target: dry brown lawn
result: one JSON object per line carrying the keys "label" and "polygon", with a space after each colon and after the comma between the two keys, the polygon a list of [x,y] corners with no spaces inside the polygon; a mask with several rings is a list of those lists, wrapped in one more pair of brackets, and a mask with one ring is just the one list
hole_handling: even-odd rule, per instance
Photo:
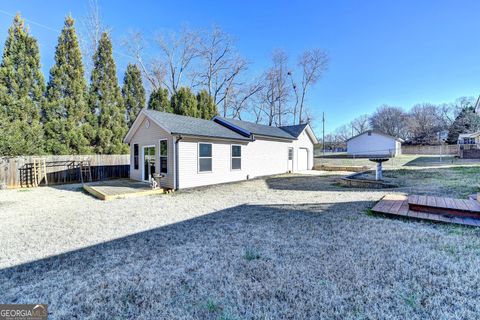
{"label": "dry brown lawn", "polygon": [[[335,185],[335,175],[307,176],[277,176],[276,177],[178,192],[174,194],[101,202],[81,193],[76,185],[59,189],[43,188],[22,192],[11,190],[0,193],[1,242],[0,255],[0,303],[48,303],[52,319],[404,319],[475,319],[480,313],[480,233],[477,229],[396,219],[368,215],[368,209],[387,191],[347,189]],[[434,192],[467,194],[474,191],[477,186],[457,183],[451,189],[438,184],[429,190]],[[422,190],[427,172],[422,177],[395,191]],[[421,173],[396,172],[398,180]],[[30,199],[36,206],[25,206],[24,199]],[[449,174],[471,175],[472,172],[453,172]]]}

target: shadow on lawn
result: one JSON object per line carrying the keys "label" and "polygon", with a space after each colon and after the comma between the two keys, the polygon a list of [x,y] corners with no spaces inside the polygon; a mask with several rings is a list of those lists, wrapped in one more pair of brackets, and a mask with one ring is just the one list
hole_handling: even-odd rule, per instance
{"label": "shadow on lawn", "polygon": [[419,156],[412,160],[404,164],[403,167],[424,167],[433,166],[450,165],[458,163],[458,158],[457,160],[454,156],[448,155],[446,155],[442,157],[436,156]]}
{"label": "shadow on lawn", "polygon": [[[272,277],[280,277],[282,270],[288,274],[290,261],[298,261],[317,254],[317,249],[313,244],[319,241],[319,236],[328,236],[342,223],[342,219],[358,219],[357,212],[362,212],[374,204],[368,201],[330,204],[309,203],[294,205],[287,204],[271,205],[241,205],[199,217],[47,258],[0,270],[0,289],[4,303],[16,303],[37,302],[48,303],[52,318],[108,318],[113,314],[126,318],[140,316],[148,318],[192,317],[199,318],[217,317],[225,313],[240,315],[248,314],[249,304],[241,303],[258,290],[263,294],[251,302],[260,306],[266,303],[282,306],[277,312],[284,315],[298,306],[296,298],[284,300],[289,293],[277,287]],[[318,261],[307,259],[304,266],[316,272]],[[349,224],[341,232],[356,232],[353,224]],[[210,298],[219,307],[205,307]],[[265,287],[255,289],[255,283],[263,283]],[[314,301],[315,296],[301,298]],[[251,257],[256,260],[254,265],[250,263]],[[309,281],[307,277],[295,281]]]}

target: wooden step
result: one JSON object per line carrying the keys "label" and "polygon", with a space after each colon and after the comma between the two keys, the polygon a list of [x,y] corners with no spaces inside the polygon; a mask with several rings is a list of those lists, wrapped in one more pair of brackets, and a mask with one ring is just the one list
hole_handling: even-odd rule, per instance
{"label": "wooden step", "polygon": [[458,224],[471,226],[480,227],[480,215],[473,217],[462,215],[453,215],[432,213],[410,210],[407,197],[402,195],[386,195],[371,209],[373,213],[383,214],[391,216],[396,216],[421,220],[427,220],[437,222],[441,222]]}
{"label": "wooden step", "polygon": [[468,216],[469,217],[480,218],[480,203],[477,201],[469,199],[459,199],[443,197],[419,195],[408,195],[408,205],[410,210],[415,211],[425,212],[446,215]]}

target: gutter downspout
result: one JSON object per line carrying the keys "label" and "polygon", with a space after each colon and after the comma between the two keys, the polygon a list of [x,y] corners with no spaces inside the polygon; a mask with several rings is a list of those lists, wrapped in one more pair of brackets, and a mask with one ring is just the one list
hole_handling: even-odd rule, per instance
{"label": "gutter downspout", "polygon": [[178,184],[179,186],[178,180],[179,182],[178,171],[178,163],[179,157],[178,146],[178,142],[183,138],[180,134],[175,141],[174,144],[173,153],[174,151],[174,159],[173,163],[174,167],[173,169],[174,173],[174,183],[173,183],[175,191],[176,190],[178,190]]}

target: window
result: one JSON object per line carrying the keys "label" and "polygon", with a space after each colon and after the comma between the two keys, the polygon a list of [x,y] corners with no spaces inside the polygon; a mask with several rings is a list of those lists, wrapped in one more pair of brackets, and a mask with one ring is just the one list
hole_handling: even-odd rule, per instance
{"label": "window", "polygon": [[134,144],[134,169],[137,170],[139,169],[139,146],[138,144]]}
{"label": "window", "polygon": [[232,145],[231,148],[231,169],[234,170],[241,170],[241,146],[239,145]]}
{"label": "window", "polygon": [[160,173],[168,174],[168,144],[167,140],[160,140],[160,152],[159,156],[160,162]]}
{"label": "window", "polygon": [[293,148],[289,148],[288,151],[288,160],[293,160]]}
{"label": "window", "polygon": [[199,172],[208,172],[212,171],[212,144],[203,143],[199,143],[199,158],[198,156],[199,162],[198,166]]}

